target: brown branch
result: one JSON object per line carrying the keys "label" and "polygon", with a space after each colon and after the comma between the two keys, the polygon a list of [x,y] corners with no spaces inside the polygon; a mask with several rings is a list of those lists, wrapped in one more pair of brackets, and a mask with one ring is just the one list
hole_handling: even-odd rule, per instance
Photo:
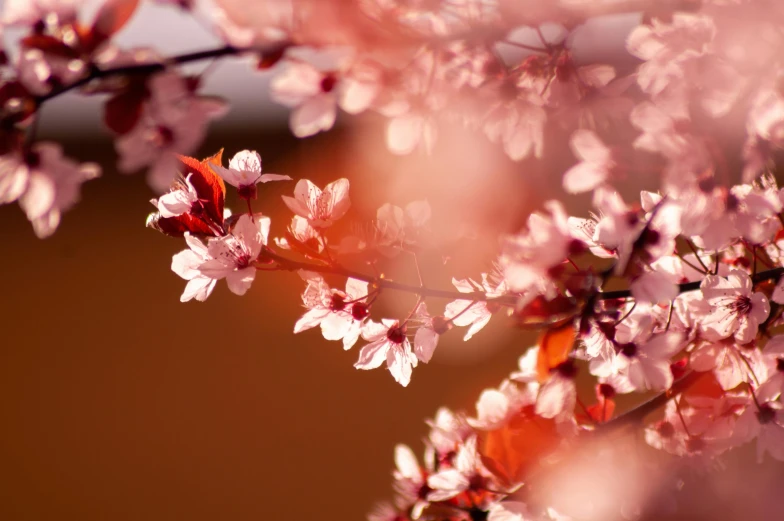
{"label": "brown branch", "polygon": [[228,56],[234,56],[248,52],[255,52],[263,54],[279,52],[289,45],[284,43],[270,49],[248,48],[240,48],[229,45],[213,49],[188,53],[168,58],[158,62],[146,63],[123,66],[106,69],[101,69],[94,65],[88,75],[72,83],[54,89],[48,93],[34,98],[36,104],[40,105],[48,100],[85,85],[94,80],[115,76],[138,74],[149,74],[165,70],[166,67]]}
{"label": "brown branch", "polygon": [[[364,281],[373,284],[379,288],[406,292],[425,297],[431,297],[480,302],[491,302],[515,308],[520,294],[510,294],[494,297],[490,297],[482,292],[463,293],[417,285],[407,284],[366,274],[348,269],[338,265],[330,265],[291,260],[276,253],[265,247],[262,256],[274,261],[278,264],[279,269],[291,271],[305,270],[319,273],[349,277]],[[595,300],[605,300],[631,297],[631,290],[617,290],[615,291],[600,291],[595,294]],[[776,268],[758,273],[752,280],[756,283],[766,280],[777,279],[784,273],[784,268]],[[697,290],[700,286],[700,281],[679,284],[679,293]]]}
{"label": "brown branch", "polygon": [[[753,283],[757,283],[768,280],[776,280],[784,274],[784,267],[779,267],[757,273],[752,278]],[[631,297],[631,290],[619,290],[603,292],[599,292],[597,296],[597,300],[603,300],[627,298]],[[701,281],[696,281],[678,284],[679,294],[696,290],[700,288]]]}
{"label": "brown branch", "polygon": [[489,297],[484,292],[461,293],[456,291],[444,290],[422,286],[402,283],[392,280],[369,275],[348,269],[341,266],[320,264],[298,261],[286,258],[274,252],[266,247],[261,256],[275,261],[282,270],[294,271],[303,270],[324,274],[344,276],[364,281],[383,289],[402,291],[425,297],[443,298],[457,300],[480,301],[493,302],[509,306],[514,306],[518,300],[518,295],[505,295],[497,297]]}

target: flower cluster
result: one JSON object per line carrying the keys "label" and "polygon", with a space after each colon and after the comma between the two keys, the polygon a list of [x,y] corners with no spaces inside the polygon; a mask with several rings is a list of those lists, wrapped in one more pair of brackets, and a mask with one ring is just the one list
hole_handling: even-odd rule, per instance
{"label": "flower cluster", "polygon": [[[236,295],[247,293],[258,272],[297,272],[304,283],[302,316],[294,325],[294,334],[315,328],[348,351],[361,341],[355,368],[367,370],[385,366],[400,385],[409,386],[414,368],[431,360],[441,337],[454,328],[469,341],[499,314],[518,326],[542,329],[538,343],[521,354],[519,368],[497,388],[481,393],[474,417],[441,409],[431,422],[422,464],[405,445],[395,449],[395,498],[370,514],[371,521],[444,520],[500,521],[561,520],[582,516],[536,497],[537,479],[566,451],[618,425],[638,425],[648,444],[695,465],[745,443],[756,442],[757,452],[784,461],[784,335],[777,330],[784,322],[784,193],[775,178],[784,142],[784,67],[778,52],[784,45],[784,8],[771,0],[524,2],[509,0],[271,0],[248,10],[244,1],[218,0],[206,8],[223,47],[167,58],[149,50],[119,48],[112,38],[132,17],[138,0],[107,0],[87,24],[79,16],[76,1],[9,0],[3,5],[2,26],[23,32],[15,51],[2,52],[0,97],[0,204],[17,202],[41,238],[54,233],[62,214],[77,202],[81,183],[100,174],[96,166],[67,159],[57,144],[36,139],[38,112],[47,101],[66,92],[105,97],[104,123],[114,135],[121,173],[147,169],[148,182],[159,194],[146,224],[167,235],[184,239],[187,248],[173,257],[171,269],[187,282],[181,300],[207,300],[221,278]],[[253,57],[256,69],[272,70],[271,99],[291,108],[290,131],[302,138],[333,128],[340,114],[376,113],[384,126],[386,146],[393,154],[433,153],[445,123],[494,144],[509,160],[555,166],[565,199],[545,201],[519,231],[503,236],[491,267],[472,277],[452,278],[452,287],[430,287],[418,259],[436,244],[427,200],[410,201],[403,207],[386,203],[352,236],[334,224],[350,215],[349,179],[338,179],[322,187],[300,178],[282,201],[294,215],[284,231],[252,207],[261,183],[294,181],[286,174],[263,173],[260,154],[239,150],[224,167],[222,151],[204,161],[192,157],[211,120],[226,113],[226,102],[200,93],[202,76],[184,73],[181,64],[241,54]],[[579,47],[591,17],[644,10],[616,57],[599,59]],[[395,291],[413,297],[409,310],[396,317],[377,304]],[[593,212],[571,216],[564,202],[575,194],[590,195]],[[640,178],[654,181],[632,202],[622,188]],[[248,208],[232,213],[225,207],[228,184]],[[639,406],[617,413],[616,395],[638,395]],[[409,263],[418,280],[390,276],[390,266]],[[580,397],[576,379],[590,381],[596,392]],[[190,11],[193,2],[158,0]]]}

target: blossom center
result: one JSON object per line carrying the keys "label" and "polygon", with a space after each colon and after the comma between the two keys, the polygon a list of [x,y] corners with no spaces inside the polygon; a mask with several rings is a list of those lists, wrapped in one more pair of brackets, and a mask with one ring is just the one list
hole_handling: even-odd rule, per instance
{"label": "blossom center", "polygon": [[334,75],[328,74],[321,80],[320,87],[323,92],[328,93],[332,91],[336,85],[337,81]]}
{"label": "blossom center", "polygon": [[637,355],[638,349],[637,345],[633,343],[628,343],[622,345],[620,349],[621,353],[626,356],[631,358]]}
{"label": "blossom center", "polygon": [[351,313],[354,319],[358,320],[362,320],[369,315],[369,309],[368,305],[362,302],[356,302],[352,307]]}
{"label": "blossom center", "polygon": [[330,311],[342,311],[345,307],[345,298],[338,294],[333,294],[331,298],[330,307]]}
{"label": "blossom center", "polygon": [[762,404],[756,414],[760,424],[769,424],[775,420],[775,410],[767,404]]}
{"label": "blossom center", "polygon": [[728,305],[727,307],[732,311],[739,315],[743,316],[748,315],[751,311],[752,305],[750,297],[746,296],[739,296]]}
{"label": "blossom center", "polygon": [[406,334],[405,326],[396,326],[389,329],[387,333],[387,338],[392,342],[396,344],[402,344],[405,340],[405,332]]}

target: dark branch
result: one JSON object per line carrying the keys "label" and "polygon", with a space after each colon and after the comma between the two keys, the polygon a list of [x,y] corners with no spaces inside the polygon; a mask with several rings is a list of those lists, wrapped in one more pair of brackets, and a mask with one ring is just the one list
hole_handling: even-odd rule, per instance
{"label": "dark branch", "polygon": [[40,105],[48,100],[85,85],[94,80],[114,76],[137,74],[149,74],[164,70],[170,66],[240,54],[247,52],[257,52],[261,53],[268,52],[262,49],[241,48],[228,45],[223,47],[207,50],[194,52],[172,57],[159,62],[139,64],[103,69],[94,66],[88,75],[73,83],[57,88],[46,94],[35,97],[35,102]]}

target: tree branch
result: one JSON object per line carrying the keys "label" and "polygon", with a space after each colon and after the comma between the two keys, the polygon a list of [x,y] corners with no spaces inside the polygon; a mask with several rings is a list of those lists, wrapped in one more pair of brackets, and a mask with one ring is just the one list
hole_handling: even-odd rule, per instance
{"label": "tree branch", "polygon": [[239,48],[229,45],[218,48],[188,53],[168,58],[160,62],[137,64],[106,69],[101,69],[94,65],[88,75],[70,84],[54,89],[49,93],[33,98],[38,106],[53,98],[72,90],[83,86],[94,80],[114,76],[136,74],[148,74],[164,70],[166,67],[210,59],[237,55],[247,52],[273,52],[281,49],[278,48],[267,50],[252,48]]}
{"label": "tree branch", "polygon": [[[262,255],[276,262],[280,269],[292,271],[302,270],[315,272],[323,274],[338,275],[358,279],[375,285],[379,288],[406,292],[424,297],[447,298],[445,299],[491,302],[515,308],[520,295],[513,294],[491,297],[482,292],[462,293],[455,291],[430,288],[423,286],[402,283],[350,270],[338,265],[327,265],[291,260],[276,253],[266,247]],[[631,290],[602,291],[596,292],[596,300],[606,300],[628,298],[632,297]],[[784,266],[757,273],[753,278],[754,283],[770,280],[777,279],[784,273]],[[679,293],[698,290],[700,286],[700,281],[679,284]]]}

